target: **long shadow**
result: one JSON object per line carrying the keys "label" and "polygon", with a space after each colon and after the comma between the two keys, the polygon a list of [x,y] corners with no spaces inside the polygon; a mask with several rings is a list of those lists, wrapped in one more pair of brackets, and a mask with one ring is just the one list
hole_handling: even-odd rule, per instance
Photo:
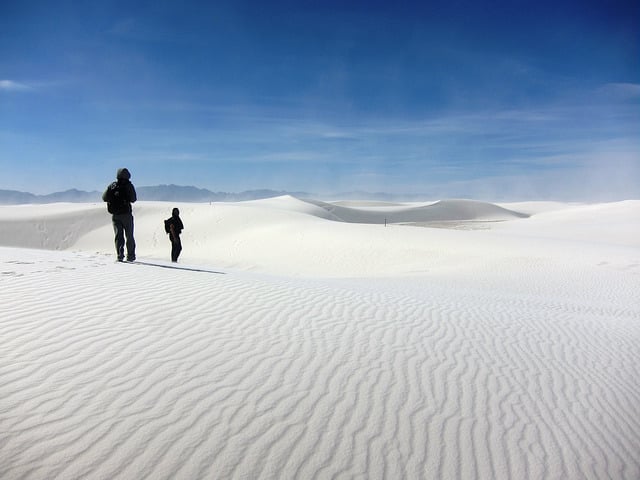
{"label": "long shadow", "polygon": [[157,267],[161,268],[182,270],[189,271],[206,273],[213,274],[222,274],[220,275],[226,274],[225,272],[203,269],[202,268],[188,267],[175,264],[170,265],[137,260],[131,263],[140,265]]}

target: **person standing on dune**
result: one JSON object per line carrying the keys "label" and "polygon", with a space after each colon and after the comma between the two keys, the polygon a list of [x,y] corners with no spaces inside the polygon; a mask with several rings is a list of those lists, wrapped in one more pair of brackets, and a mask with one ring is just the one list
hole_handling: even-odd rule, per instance
{"label": "person standing on dune", "polygon": [[136,202],[137,196],[134,186],[130,181],[131,175],[127,168],[120,168],[117,172],[116,181],[110,184],[104,192],[102,197],[103,201],[107,202],[107,211],[112,214],[112,220],[115,236],[115,245],[118,261],[124,261],[125,236],[126,238],[127,261],[132,262],[136,260],[135,250],[136,246],[134,238],[134,219],[132,213],[132,203]]}
{"label": "person standing on dune", "polygon": [[165,231],[169,234],[169,238],[172,244],[171,257],[172,262],[176,263],[182,249],[180,235],[184,227],[179,215],[179,208],[173,208],[171,217],[165,221]]}

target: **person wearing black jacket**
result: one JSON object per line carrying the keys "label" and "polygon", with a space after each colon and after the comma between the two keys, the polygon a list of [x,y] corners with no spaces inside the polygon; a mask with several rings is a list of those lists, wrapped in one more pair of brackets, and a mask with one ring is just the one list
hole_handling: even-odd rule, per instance
{"label": "person wearing black jacket", "polygon": [[172,262],[176,263],[182,250],[180,235],[184,227],[184,226],[179,216],[179,208],[173,208],[171,217],[165,221],[165,229],[169,235],[172,246],[171,253],[171,258]]}
{"label": "person wearing black jacket", "polygon": [[118,261],[124,261],[125,236],[126,240],[127,261],[132,262],[136,260],[135,250],[136,246],[134,238],[134,221],[131,204],[137,201],[137,195],[134,186],[130,181],[131,175],[127,168],[120,168],[117,172],[116,181],[110,184],[104,192],[102,197],[103,201],[107,202],[107,209],[112,215],[112,220],[115,236],[115,245]]}

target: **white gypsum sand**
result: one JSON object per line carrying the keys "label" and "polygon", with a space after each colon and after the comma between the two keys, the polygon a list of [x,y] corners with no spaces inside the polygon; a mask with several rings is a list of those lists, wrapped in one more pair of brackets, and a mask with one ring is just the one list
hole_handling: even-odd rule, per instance
{"label": "white gypsum sand", "polygon": [[0,478],[128,479],[174,478],[615,478],[640,478],[640,349],[640,200],[592,205],[537,203],[495,205],[465,201],[416,204],[328,203],[283,197],[253,202],[201,204],[140,202],[134,206],[137,252],[140,260],[169,266],[169,244],[161,222],[178,205],[185,225],[180,266],[225,274],[115,263],[111,223],[103,205],[0,206]]}

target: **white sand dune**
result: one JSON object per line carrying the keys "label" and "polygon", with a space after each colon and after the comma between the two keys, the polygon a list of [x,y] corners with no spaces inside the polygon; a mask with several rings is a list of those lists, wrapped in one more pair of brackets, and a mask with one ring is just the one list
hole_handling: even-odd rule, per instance
{"label": "white sand dune", "polygon": [[443,200],[430,205],[411,206],[393,205],[388,207],[378,204],[368,208],[361,205],[351,206],[308,200],[308,202],[319,206],[329,214],[325,218],[352,223],[358,223],[379,224],[387,222],[392,223],[414,223],[466,221],[487,221],[510,220],[517,218],[529,217],[527,214],[517,212],[489,203],[467,200]]}
{"label": "white sand dune", "polygon": [[[423,479],[460,478],[640,478],[640,287],[640,200],[596,205],[536,204],[490,205],[459,200],[427,205],[326,204],[283,197],[263,201],[222,204],[179,204],[186,229],[180,266],[226,274],[114,263],[111,223],[103,205],[0,206],[0,479],[392,478]],[[134,206],[139,259],[168,266],[169,246],[161,224],[175,204],[142,202]],[[409,223],[475,221],[486,222],[487,229],[462,230],[379,224],[380,217]]]}

